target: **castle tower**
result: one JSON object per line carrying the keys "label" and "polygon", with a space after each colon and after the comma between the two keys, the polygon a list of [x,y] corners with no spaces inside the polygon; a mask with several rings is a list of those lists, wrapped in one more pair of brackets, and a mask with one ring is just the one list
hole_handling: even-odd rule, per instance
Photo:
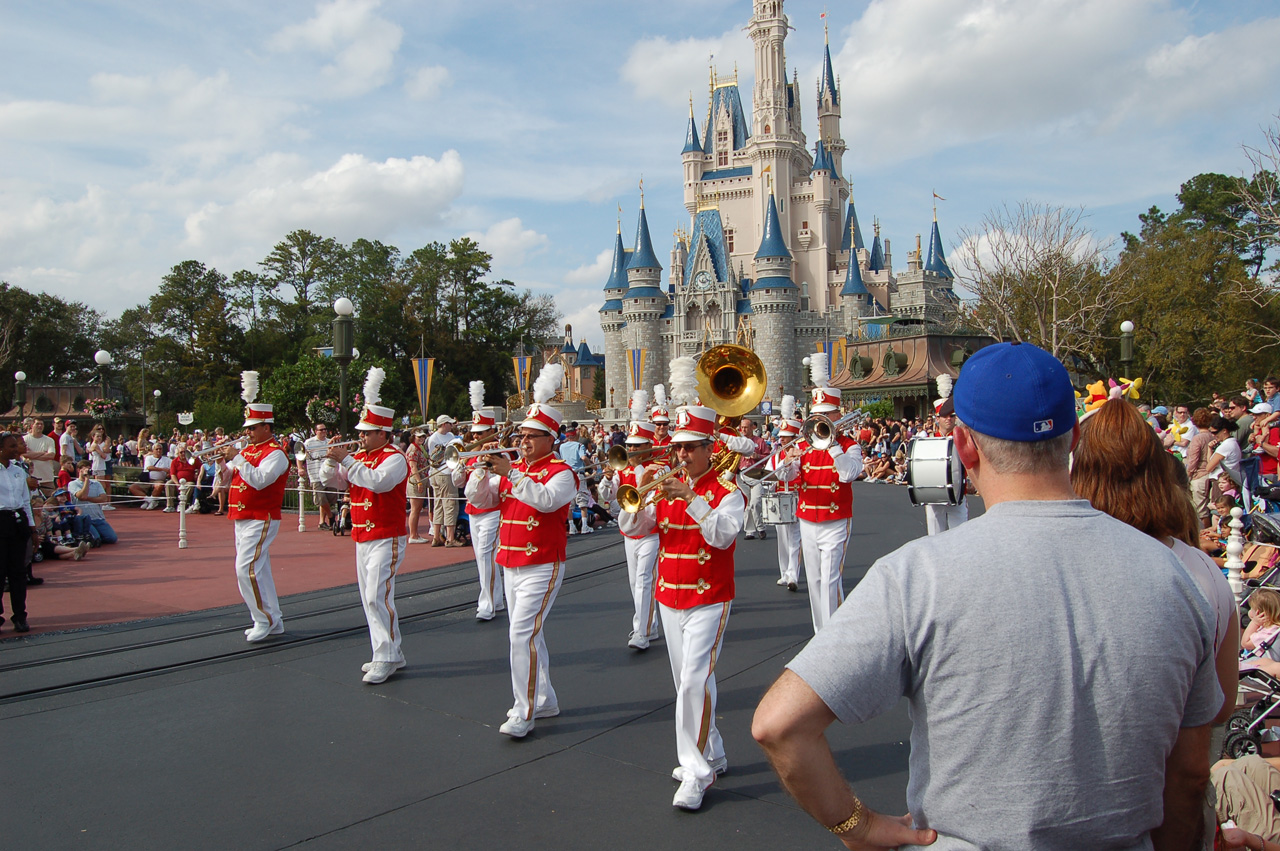
{"label": "castle tower", "polygon": [[610,275],[605,285],[606,300],[599,312],[601,325],[605,340],[605,360],[606,404],[610,403],[607,389],[614,388],[613,405],[624,407],[627,399],[628,375],[626,362],[623,311],[623,300],[627,287],[626,267],[629,260],[629,252],[624,248],[619,221]]}
{"label": "castle tower", "polygon": [[783,0],[753,0],[753,14],[747,28],[755,47],[755,85],[753,95],[753,115],[756,132],[766,136],[773,135],[790,138],[791,132],[784,42],[788,25],[783,9]]}
{"label": "castle tower", "polygon": [[751,306],[754,335],[754,350],[765,366],[769,384],[767,397],[778,401],[784,393],[798,394],[803,386],[798,374],[799,367],[796,356],[795,320],[799,304],[799,290],[792,278],[793,257],[784,242],[775,198],[771,195],[768,201],[761,243],[755,255],[755,279],[748,294]]}
{"label": "castle tower", "polygon": [[818,87],[819,140],[823,141],[831,158],[832,167],[835,174],[843,174],[842,161],[846,146],[841,136],[840,126],[841,112],[839,87],[832,68],[828,38],[824,48],[824,56],[821,75]]}
{"label": "castle tower", "polygon": [[[661,337],[661,320],[669,301],[660,286],[662,268],[653,250],[642,197],[638,221],[636,243],[626,270],[628,286],[623,298],[622,318],[626,325],[624,348],[638,348],[647,351],[643,380],[645,389],[655,383],[654,376],[664,372],[667,360]],[[624,354],[623,375],[628,394],[637,388],[630,385]]]}
{"label": "castle tower", "polygon": [[702,178],[705,162],[705,153],[699,138],[696,121],[693,111],[692,99],[690,96],[690,112],[685,144],[681,154],[684,172],[684,202],[690,217],[696,212],[699,194],[699,184]]}

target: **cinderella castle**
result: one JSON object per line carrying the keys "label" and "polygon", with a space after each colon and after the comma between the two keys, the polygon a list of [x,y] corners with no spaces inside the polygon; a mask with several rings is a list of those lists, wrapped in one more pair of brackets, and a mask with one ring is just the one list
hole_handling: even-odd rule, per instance
{"label": "cinderella castle", "polygon": [[[865,342],[902,334],[926,335],[953,317],[959,302],[952,288],[954,276],[945,259],[935,213],[925,254],[918,234],[904,271],[894,272],[890,241],[880,237],[878,222],[869,236],[860,225],[843,164],[847,146],[841,130],[841,94],[827,44],[816,89],[817,136],[811,147],[802,126],[802,91],[796,73],[788,80],[784,44],[789,25],[781,0],[755,0],[747,29],[754,44],[755,79],[750,112],[745,111],[736,76],[721,78],[712,68],[707,112],[700,129],[692,105],[681,158],[690,228],[676,230],[666,280],[652,241],[642,198],[634,246],[626,248],[619,228],[600,318],[604,334],[608,416],[625,416],[626,400],[637,378],[644,389],[665,381],[669,360],[722,343],[740,343],[755,350],[769,375],[769,398],[776,403],[784,393],[801,396],[808,381],[801,359],[824,346],[831,354],[832,374],[862,373],[865,359],[855,355]],[[876,371],[876,363],[866,363],[866,374]],[[896,365],[902,359],[889,345]]]}

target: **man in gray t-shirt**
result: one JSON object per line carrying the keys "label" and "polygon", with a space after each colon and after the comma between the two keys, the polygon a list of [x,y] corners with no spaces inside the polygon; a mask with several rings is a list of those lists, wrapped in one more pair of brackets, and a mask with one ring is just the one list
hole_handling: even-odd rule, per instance
{"label": "man in gray t-shirt", "polygon": [[[828,624],[792,662],[758,707],[753,730],[786,787],[806,810],[853,848],[925,845],[948,849],[1133,849],[1181,847],[1195,837],[1208,764],[1209,724],[1224,702],[1213,665],[1214,610],[1168,547],[1074,499],[1066,459],[1076,435],[1073,394],[1064,368],[1048,354],[1027,344],[999,344],[982,350],[965,363],[955,389],[956,449],[988,506],[984,516],[942,534],[914,541],[876,562]],[[900,820],[869,811],[843,782],[826,741],[825,730],[835,720],[857,724],[884,712],[906,697],[912,717],[908,815]]]}

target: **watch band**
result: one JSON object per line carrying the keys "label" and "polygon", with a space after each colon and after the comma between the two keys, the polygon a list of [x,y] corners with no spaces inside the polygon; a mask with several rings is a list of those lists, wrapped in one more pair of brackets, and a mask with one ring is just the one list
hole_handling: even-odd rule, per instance
{"label": "watch band", "polygon": [[855,797],[854,800],[854,809],[852,813],[848,818],[836,825],[828,827],[829,831],[837,835],[843,835],[861,823],[865,815],[866,810],[861,801]]}

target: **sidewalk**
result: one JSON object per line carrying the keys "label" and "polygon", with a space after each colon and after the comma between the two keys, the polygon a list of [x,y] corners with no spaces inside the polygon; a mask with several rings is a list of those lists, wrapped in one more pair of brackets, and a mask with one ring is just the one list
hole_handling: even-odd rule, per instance
{"label": "sidewalk", "polygon": [[[120,536],[120,543],[89,550],[79,563],[68,558],[37,563],[33,571],[45,584],[28,588],[27,605],[31,634],[69,630],[193,611],[241,603],[234,572],[233,523],[225,516],[187,515],[188,548],[178,549],[179,515],[127,507],[107,512],[106,518]],[[297,514],[285,515],[271,550],[272,572],[280,597],[355,583],[353,540],[316,529],[318,515],[307,515],[307,532],[297,532]],[[471,548],[435,548],[427,544],[409,546],[401,574],[415,572],[473,560]],[[5,621],[0,639],[13,638],[5,596]]]}

